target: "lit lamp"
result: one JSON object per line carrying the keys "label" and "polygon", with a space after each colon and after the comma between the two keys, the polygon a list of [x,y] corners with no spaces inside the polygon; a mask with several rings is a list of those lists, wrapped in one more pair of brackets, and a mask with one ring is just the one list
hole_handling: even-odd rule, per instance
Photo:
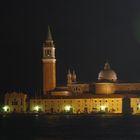
{"label": "lit lamp", "polygon": [[106,110],[106,106],[100,106],[101,110],[101,111],[105,111]]}
{"label": "lit lamp", "polygon": [[64,108],[65,111],[68,112],[71,110],[71,106],[70,105],[66,105]]}
{"label": "lit lamp", "polygon": [[37,113],[39,111],[40,107],[38,105],[34,107],[34,109]]}
{"label": "lit lamp", "polygon": [[6,105],[6,106],[3,107],[4,112],[8,112],[9,108],[10,107]]}

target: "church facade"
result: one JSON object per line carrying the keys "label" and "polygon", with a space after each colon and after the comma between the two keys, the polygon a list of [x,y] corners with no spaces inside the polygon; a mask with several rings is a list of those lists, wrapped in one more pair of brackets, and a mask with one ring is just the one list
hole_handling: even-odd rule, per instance
{"label": "church facade", "polygon": [[[29,103],[29,108],[30,112],[34,112],[55,113],[72,113],[76,114],[85,113],[130,113],[135,114],[140,113],[140,83],[123,83],[118,81],[117,75],[115,71],[113,70],[108,62],[106,62],[104,68],[99,73],[97,82],[89,83],[83,83],[77,82],[77,78],[76,73],[73,69],[73,71],[68,70],[67,78],[67,82],[66,86],[60,87],[56,87],[56,67],[55,48],[51,33],[50,28],[48,28],[48,34],[47,39],[43,45],[43,56],[42,60],[43,66],[43,93],[42,97],[34,98],[30,98]],[[10,110],[13,106],[7,103],[13,96],[7,96],[7,93],[5,96],[5,104]],[[27,104],[27,103],[24,99],[24,103]],[[26,112],[25,108],[23,112]],[[16,95],[15,98],[16,100]]]}

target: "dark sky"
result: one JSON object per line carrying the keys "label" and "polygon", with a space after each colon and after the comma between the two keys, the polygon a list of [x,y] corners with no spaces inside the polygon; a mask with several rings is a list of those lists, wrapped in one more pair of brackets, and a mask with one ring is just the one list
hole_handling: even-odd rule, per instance
{"label": "dark sky", "polygon": [[119,80],[129,81],[128,80],[140,81],[140,7],[140,0],[130,0],[30,0],[26,1],[18,0],[9,0],[1,1],[0,8],[0,66],[0,91],[12,89],[20,90],[31,89],[40,89],[42,86],[42,64],[41,60],[42,54],[42,44],[46,38],[47,32],[47,26],[50,25],[55,43],[57,56],[57,77],[58,83],[63,83],[66,79],[66,75],[68,67],[76,69],[77,76],[80,81],[93,81],[97,80],[98,72],[102,69],[106,59],[109,59],[113,69],[117,72]]}

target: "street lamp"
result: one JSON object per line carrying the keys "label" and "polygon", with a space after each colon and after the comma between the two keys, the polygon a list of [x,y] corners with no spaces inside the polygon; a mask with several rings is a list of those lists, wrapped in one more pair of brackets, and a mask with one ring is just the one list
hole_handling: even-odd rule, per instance
{"label": "street lamp", "polygon": [[106,107],[107,106],[102,105],[101,107],[100,105],[101,111],[104,111],[105,113]]}
{"label": "street lamp", "polygon": [[9,106],[5,105],[3,108],[4,112],[8,112],[9,108]]}
{"label": "street lamp", "polygon": [[37,106],[34,107],[34,109],[37,113],[38,112],[40,108],[41,107],[37,105]]}
{"label": "street lamp", "polygon": [[70,105],[66,105],[64,108],[65,111],[68,112],[71,110],[71,106]]}

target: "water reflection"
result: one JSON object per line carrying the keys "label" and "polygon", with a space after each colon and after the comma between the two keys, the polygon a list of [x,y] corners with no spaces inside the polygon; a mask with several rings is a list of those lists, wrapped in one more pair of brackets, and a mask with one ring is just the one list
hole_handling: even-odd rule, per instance
{"label": "water reflection", "polygon": [[58,115],[41,115],[35,114],[37,115],[32,115],[28,116],[24,115],[16,116],[1,116],[0,119],[0,129],[1,131],[0,140],[12,139],[29,140],[85,140],[89,139],[102,140],[139,140],[140,138],[140,116],[107,116],[103,115],[97,116],[84,116]]}

